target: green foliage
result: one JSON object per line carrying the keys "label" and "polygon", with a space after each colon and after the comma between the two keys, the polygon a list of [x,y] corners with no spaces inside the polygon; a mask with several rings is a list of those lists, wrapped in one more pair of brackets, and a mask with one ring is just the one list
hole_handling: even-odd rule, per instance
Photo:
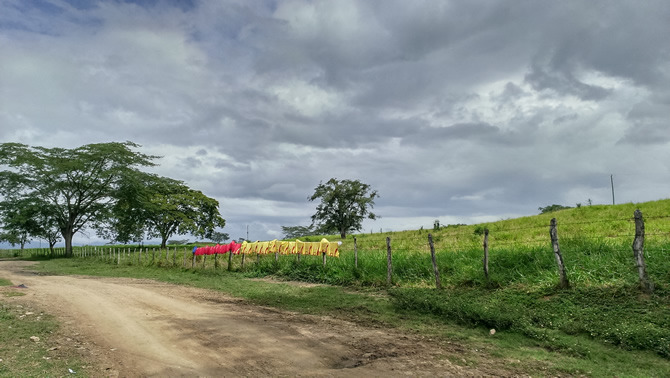
{"label": "green foliage", "polygon": [[109,219],[106,225],[100,228],[102,235],[117,241],[124,242],[141,240],[145,232],[151,237],[161,237],[161,247],[165,247],[169,238],[173,235],[180,235],[189,234],[207,239],[227,237],[225,233],[214,234],[217,227],[225,227],[225,220],[220,216],[218,200],[205,196],[201,191],[192,190],[181,181],[155,175],[142,173],[135,173],[120,187],[117,193],[118,200],[111,209]]}
{"label": "green foliage", "polygon": [[[228,233],[221,232],[215,231],[214,233],[213,231],[209,237],[209,239],[212,241],[220,244],[226,242],[230,238]],[[187,240],[186,242],[179,244],[186,244]]]}
{"label": "green foliage", "polygon": [[[538,209],[540,212],[540,214],[543,214],[571,208],[572,207],[555,204],[554,204],[544,207],[539,207]],[[581,207],[581,203],[580,205],[579,203],[577,207]]]}
{"label": "green foliage", "polygon": [[167,241],[167,245],[187,245],[189,241],[189,239],[179,239],[177,240],[169,240]]}
{"label": "green foliage", "polygon": [[313,224],[318,224],[321,229],[327,232],[338,232],[343,239],[348,233],[361,230],[363,219],[376,219],[377,215],[369,211],[374,207],[374,199],[379,197],[376,190],[372,191],[370,186],[357,180],[338,180],[332,177],[328,182],[319,184],[315,189],[314,194],[308,198],[310,201],[321,200],[312,219]]}
{"label": "green foliage", "polygon": [[281,226],[282,230],[284,234],[284,239],[294,239],[303,237],[307,236],[318,235],[323,235],[329,231],[319,227],[315,227],[315,225],[305,226],[297,226]]}
{"label": "green foliage", "polygon": [[15,143],[0,143],[0,164],[10,168],[0,172],[0,193],[5,204],[17,203],[23,200],[40,202],[48,205],[53,219],[65,241],[67,254],[71,256],[72,236],[84,228],[103,220],[114,202],[115,191],[120,187],[125,178],[137,172],[137,167],[154,165],[153,160],[157,157],[142,154],[131,150],[140,146],[131,142],[112,142],[86,145],[72,149],[36,147]]}

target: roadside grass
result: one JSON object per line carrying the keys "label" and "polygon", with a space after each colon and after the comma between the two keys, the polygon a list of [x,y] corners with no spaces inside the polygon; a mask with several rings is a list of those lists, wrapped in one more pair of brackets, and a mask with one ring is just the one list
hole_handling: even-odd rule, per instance
{"label": "roadside grass", "polygon": [[[10,303],[0,300],[0,377],[50,377],[71,375],[67,368],[72,368],[80,376],[87,376],[76,367],[82,365],[77,359],[68,357],[64,358],[49,350],[51,339],[59,326],[53,317],[16,303]],[[12,291],[3,290],[4,296],[8,297],[21,295],[25,294]],[[0,279],[3,284],[11,285],[8,280]],[[35,336],[40,339],[30,339]]]}
{"label": "roadside grass", "polygon": [[[538,321],[545,318],[550,319],[554,310],[565,311],[560,305],[572,299],[559,292],[548,291],[531,295],[520,289],[517,293],[500,292],[501,298],[492,297],[486,288],[464,287],[453,296],[451,291],[438,292],[434,289],[411,287],[396,287],[389,291],[379,288],[364,288],[329,286],[308,286],[248,279],[248,273],[209,269],[204,271],[171,267],[143,266],[127,264],[110,264],[101,260],[75,258],[43,261],[34,268],[46,274],[62,274],[142,278],[215,290],[244,299],[253,304],[316,315],[325,315],[378,327],[394,327],[415,332],[456,347],[455,352],[443,357],[459,365],[476,365],[484,361],[499,361],[502,368],[542,376],[553,376],[562,374],[596,376],[666,376],[670,369],[670,361],[650,351],[627,350],[604,343],[566,323],[556,329],[540,327]],[[489,306],[493,321],[484,318],[481,322],[472,322],[473,314],[487,312],[477,306]],[[527,329],[515,325],[515,316],[533,320]],[[472,307],[472,313],[459,318],[453,309],[466,308]],[[575,318],[582,316],[577,310],[587,311],[578,304],[569,308]],[[548,305],[531,308],[523,315],[527,305],[540,301]],[[488,332],[492,324],[499,327],[494,336]],[[508,323],[496,324],[497,317],[508,319]],[[533,336],[530,331],[537,331],[542,337]],[[595,318],[600,308],[592,311]],[[603,319],[604,324],[610,324],[609,319]],[[543,294],[539,299],[532,296]],[[523,318],[518,324],[525,325]],[[621,293],[623,298],[630,293]]]}

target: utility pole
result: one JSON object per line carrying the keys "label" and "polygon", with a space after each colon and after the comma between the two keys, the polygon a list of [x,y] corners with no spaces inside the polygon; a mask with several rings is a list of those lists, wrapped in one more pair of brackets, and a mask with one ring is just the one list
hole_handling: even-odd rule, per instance
{"label": "utility pole", "polygon": [[612,196],[612,200],[614,206],[615,204],[615,197],[614,188],[613,179],[613,175],[611,175],[611,184]]}
{"label": "utility pole", "polygon": [[249,227],[247,224],[246,229],[246,239],[248,242],[249,238]]}

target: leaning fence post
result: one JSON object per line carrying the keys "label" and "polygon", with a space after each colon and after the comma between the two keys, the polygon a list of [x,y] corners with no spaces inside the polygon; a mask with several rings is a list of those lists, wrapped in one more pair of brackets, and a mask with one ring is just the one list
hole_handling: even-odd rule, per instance
{"label": "leaning fence post", "polygon": [[488,242],[489,230],[485,228],[484,233],[484,238],[483,247],[484,251],[483,266],[485,277],[488,282],[489,279],[489,268],[488,264],[489,260],[489,247]]}
{"label": "leaning fence post", "polygon": [[632,246],[638,270],[640,285],[644,292],[650,294],[654,292],[654,286],[647,274],[643,251],[644,245],[644,238],[645,234],[643,217],[641,212],[638,208],[634,213],[635,225],[635,238]]}
{"label": "leaning fence post", "polygon": [[233,254],[232,250],[229,249],[228,254],[228,265],[227,269],[228,271],[232,271],[232,260]]}
{"label": "leaning fence post", "polygon": [[357,243],[357,239],[358,238],[354,237],[354,252],[355,264],[355,268],[358,268],[358,256]]}
{"label": "leaning fence post", "polygon": [[439,275],[439,271],[438,266],[436,260],[436,256],[432,234],[428,233],[428,238],[431,254],[432,264],[433,266],[436,283],[436,287],[437,289],[441,289],[441,283]]}
{"label": "leaning fence post", "polygon": [[390,237],[386,237],[387,251],[387,285],[391,286],[392,282],[392,257],[391,246]]}
{"label": "leaning fence post", "polygon": [[557,233],[557,225],[556,218],[552,218],[550,224],[550,235],[554,253],[558,265],[560,280],[559,287],[563,289],[569,288],[569,284],[567,276],[565,270],[565,268],[562,256],[560,252]]}

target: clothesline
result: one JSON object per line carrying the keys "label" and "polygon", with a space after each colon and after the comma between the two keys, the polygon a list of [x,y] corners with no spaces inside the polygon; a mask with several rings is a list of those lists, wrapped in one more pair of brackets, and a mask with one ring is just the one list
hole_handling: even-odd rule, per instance
{"label": "clothesline", "polygon": [[241,243],[232,242],[228,244],[212,246],[196,247],[193,248],[193,254],[197,256],[202,255],[207,255],[231,253],[236,254],[271,254],[278,253],[284,255],[297,254],[318,256],[324,254],[331,257],[339,257],[339,246],[342,242],[330,242],[325,238],[318,242],[303,242],[299,240],[293,241],[278,241],[280,240],[249,242],[245,241]]}

